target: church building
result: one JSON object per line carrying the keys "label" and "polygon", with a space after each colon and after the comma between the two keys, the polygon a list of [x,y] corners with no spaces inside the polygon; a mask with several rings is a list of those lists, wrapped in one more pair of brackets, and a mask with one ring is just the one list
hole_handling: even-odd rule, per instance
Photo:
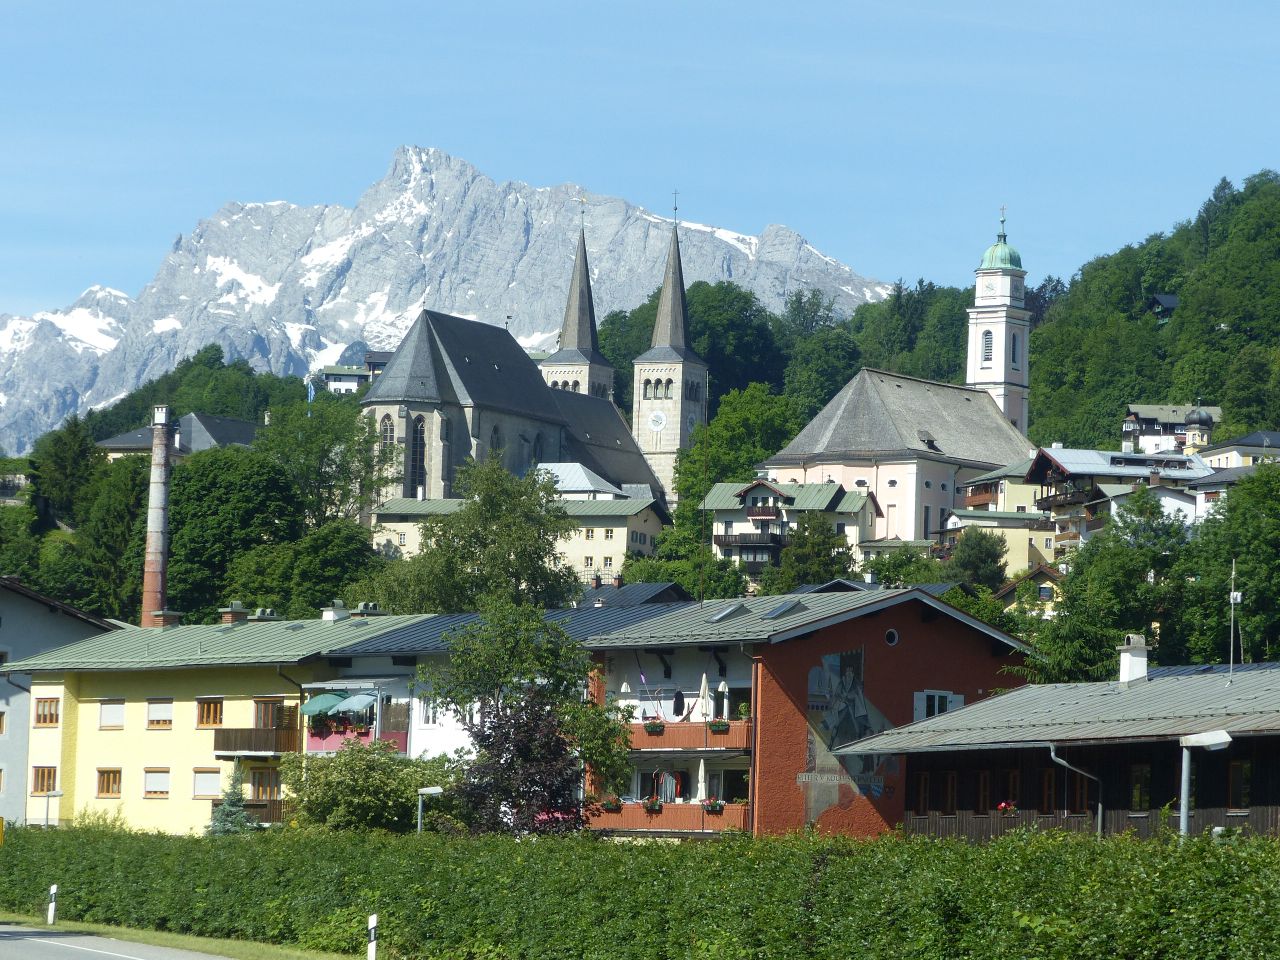
{"label": "church building", "polygon": [[784,449],[761,465],[770,480],[794,484],[833,483],[853,492],[872,493],[883,511],[875,522],[875,538],[861,544],[865,551],[936,542],[951,512],[967,505],[957,489],[988,471],[1027,459],[1031,449],[1025,437],[1027,421],[1029,312],[1024,308],[1024,277],[1020,256],[1007,242],[1003,216],[997,242],[987,249],[976,272],[975,307],[969,308],[966,386],[919,379],[870,368],[863,368]]}

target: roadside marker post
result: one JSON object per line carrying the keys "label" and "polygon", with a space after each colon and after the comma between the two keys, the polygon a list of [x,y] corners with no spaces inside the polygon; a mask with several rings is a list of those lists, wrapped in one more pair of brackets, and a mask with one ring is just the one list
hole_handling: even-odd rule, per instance
{"label": "roadside marker post", "polygon": [[373,914],[368,916],[368,937],[367,960],[376,960],[377,948],[377,914]]}
{"label": "roadside marker post", "polygon": [[55,923],[56,915],[56,900],[58,887],[56,883],[50,886],[49,897],[49,901],[47,913],[47,924],[51,926]]}

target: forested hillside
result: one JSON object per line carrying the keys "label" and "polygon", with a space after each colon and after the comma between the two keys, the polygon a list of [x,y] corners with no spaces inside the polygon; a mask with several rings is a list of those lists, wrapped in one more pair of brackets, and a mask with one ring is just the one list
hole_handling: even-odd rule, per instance
{"label": "forested hillside", "polygon": [[[1224,422],[1215,433],[1215,441],[1255,429],[1280,427],[1280,175],[1267,169],[1247,179],[1240,190],[1223,179],[1193,218],[1177,225],[1170,234],[1158,234],[1085,264],[1050,308],[1031,340],[1031,438],[1042,445],[1059,440],[1070,446],[1117,448],[1126,404],[1135,402],[1184,404],[1196,401],[1224,407]],[[1180,301],[1171,315],[1154,312],[1150,301],[1155,294],[1174,294]],[[1034,252],[1027,251],[1028,262],[1034,265]]]}

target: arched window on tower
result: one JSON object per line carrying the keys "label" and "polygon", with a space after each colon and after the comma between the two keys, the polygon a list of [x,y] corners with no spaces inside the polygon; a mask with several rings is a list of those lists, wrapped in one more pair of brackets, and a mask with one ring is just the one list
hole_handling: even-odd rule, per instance
{"label": "arched window on tower", "polygon": [[425,428],[426,424],[425,417],[420,415],[413,420],[406,466],[406,495],[416,498],[419,494],[419,488],[425,488],[427,484]]}
{"label": "arched window on tower", "polygon": [[580,382],[575,379],[572,383],[571,391],[576,393],[580,391]]}
{"label": "arched window on tower", "polygon": [[379,431],[381,451],[384,456],[389,456],[395,445],[395,431],[394,422],[390,415],[386,414],[381,419],[379,427]]}
{"label": "arched window on tower", "polygon": [[667,379],[665,383],[665,391],[664,395],[665,399],[671,399],[673,394],[672,395],[673,382],[671,379]]}
{"label": "arched window on tower", "polygon": [[559,381],[552,381],[549,386],[553,389],[558,389],[560,384],[559,385]]}
{"label": "arched window on tower", "polygon": [[452,473],[451,426],[449,419],[441,417],[440,432],[441,454],[440,463],[443,495],[446,499],[451,495]]}
{"label": "arched window on tower", "polygon": [[991,363],[993,359],[993,334],[991,330],[987,330],[982,332],[982,339],[981,358],[983,363]]}
{"label": "arched window on tower", "polygon": [[652,384],[652,380],[646,379],[643,385],[643,399],[651,399]]}
{"label": "arched window on tower", "polygon": [[1018,339],[1017,333],[1013,333],[1011,336],[1010,357],[1012,366],[1016,368],[1019,367]]}

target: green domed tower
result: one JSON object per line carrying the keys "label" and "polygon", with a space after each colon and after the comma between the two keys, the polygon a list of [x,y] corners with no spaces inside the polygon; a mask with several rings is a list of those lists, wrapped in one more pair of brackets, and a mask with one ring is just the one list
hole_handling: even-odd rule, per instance
{"label": "green domed tower", "polygon": [[1027,429],[1029,382],[1029,357],[1028,344],[1030,312],[1025,309],[1025,276],[1020,255],[1007,241],[1004,212],[1002,207],[998,240],[986,250],[976,271],[975,302],[968,310],[967,385],[989,392],[1011,423],[1025,434]]}

